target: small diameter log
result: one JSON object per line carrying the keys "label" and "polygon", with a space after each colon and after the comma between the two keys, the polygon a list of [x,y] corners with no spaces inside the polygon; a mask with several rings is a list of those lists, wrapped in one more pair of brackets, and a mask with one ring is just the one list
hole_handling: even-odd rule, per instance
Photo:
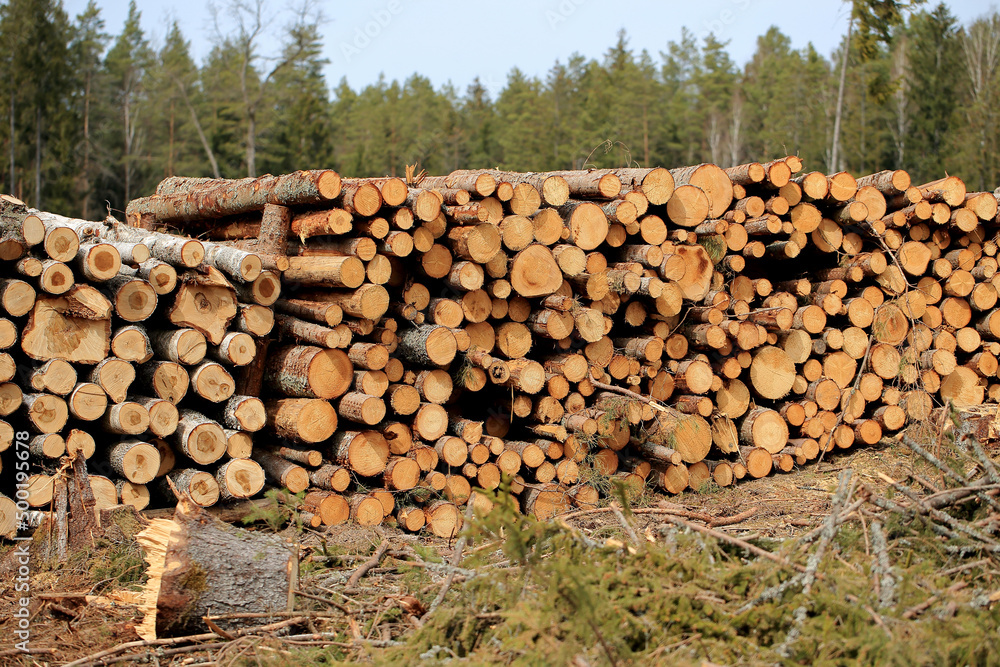
{"label": "small diameter log", "polygon": [[381,398],[357,392],[348,392],[337,401],[337,414],[346,419],[371,426],[380,423],[386,414],[386,406]]}
{"label": "small diameter log", "polygon": [[66,454],[72,456],[79,452],[85,459],[91,458],[94,454],[96,450],[96,442],[91,434],[80,429],[71,429],[65,438]]}
{"label": "small diameter log", "polygon": [[211,361],[205,361],[190,370],[190,384],[193,391],[201,397],[214,403],[219,403],[227,400],[235,393],[235,381],[229,373],[221,364]]}
{"label": "small diameter log", "polygon": [[107,281],[117,276],[121,267],[121,258],[117,249],[109,243],[86,243],[79,246],[76,258],[77,266],[85,278],[92,282],[102,282]]}
{"label": "small diameter log", "polygon": [[0,305],[7,314],[15,317],[19,317],[31,311],[36,302],[36,293],[29,283],[14,279],[2,279],[0,283]]}
{"label": "small diameter log", "polygon": [[191,328],[154,332],[150,333],[150,339],[153,349],[158,357],[165,360],[186,365],[194,365],[200,363],[205,358],[208,348],[205,337],[202,333]]}
{"label": "small diameter log", "polygon": [[[93,421],[100,418],[105,412],[107,407],[108,397],[104,390],[97,384],[85,382],[78,383],[66,398],[67,407],[70,414],[77,419],[84,421]],[[20,393],[18,399],[20,403]]]}
{"label": "small diameter log", "polygon": [[179,412],[178,426],[171,439],[187,457],[198,464],[205,465],[213,463],[222,457],[227,451],[227,438],[221,426],[216,422],[201,414],[191,410],[184,409]]}
{"label": "small diameter log", "polygon": [[136,270],[135,274],[140,277],[148,281],[153,288],[157,295],[161,296],[173,292],[176,287],[177,281],[177,273],[175,268],[166,262],[153,258],[155,259],[149,259],[141,263]]}
{"label": "small diameter log", "polygon": [[[56,359],[48,361],[31,371],[28,381],[32,389],[38,392],[46,392],[64,396],[74,389],[77,383],[77,374],[72,365],[65,361]],[[13,359],[8,355],[0,353],[0,376],[6,382],[13,377],[15,369]]]}
{"label": "small diameter log", "polygon": [[229,428],[248,432],[258,432],[266,425],[266,412],[263,402],[258,397],[237,395],[228,399],[220,411],[220,422]]}
{"label": "small diameter log", "polygon": [[406,491],[416,487],[420,481],[421,471],[417,462],[410,458],[397,456],[389,459],[383,474],[383,483],[386,489],[397,491]]}
{"label": "small diameter log", "polygon": [[305,495],[302,506],[304,510],[318,516],[322,524],[328,526],[344,524],[350,518],[350,505],[344,497],[338,494],[327,491],[311,491]]}
{"label": "small diameter log", "polygon": [[[151,433],[161,438],[165,438],[176,431],[179,419],[179,413],[175,405],[169,401],[161,398],[135,397],[133,405],[140,405],[146,413],[146,422]],[[112,418],[110,416],[118,405],[112,407],[104,417],[105,422]],[[118,421],[123,422],[125,417],[119,417]],[[119,405],[129,405],[127,402]],[[130,434],[137,434],[143,431],[139,432]],[[134,428],[138,427],[137,423]]]}
{"label": "small diameter log", "polygon": [[275,304],[275,309],[279,311],[298,318],[330,327],[335,327],[343,321],[343,310],[336,304],[296,299],[279,299]]}
{"label": "small diameter log", "polygon": [[125,480],[119,480],[115,482],[115,487],[119,503],[123,505],[128,505],[140,511],[148,507],[150,500],[150,492],[146,485],[142,484],[138,484]]}
{"label": "small diameter log", "polygon": [[131,439],[120,442],[109,449],[108,454],[108,459],[112,469],[117,473],[131,482],[138,484],[146,484],[154,479],[160,465],[160,454],[156,447],[151,444],[135,439]]}
{"label": "small diameter log", "polygon": [[260,449],[274,455],[296,463],[314,468],[322,464],[323,460],[322,452],[315,450],[300,449],[286,446],[265,446]]}
{"label": "small diameter log", "polygon": [[256,345],[253,339],[249,334],[241,332],[231,332],[226,334],[220,344],[209,349],[208,353],[214,359],[222,363],[237,366],[245,366],[252,362],[256,353]]}
{"label": "small diameter log", "polygon": [[446,539],[452,539],[457,536],[461,528],[461,513],[456,505],[450,502],[442,500],[430,504],[424,510],[427,526],[435,536]]}
{"label": "small diameter log", "polygon": [[74,283],[74,277],[71,269],[64,263],[50,259],[42,261],[39,266],[38,283],[40,290],[46,293],[56,295],[63,294],[73,287]]}
{"label": "small diameter log", "polygon": [[319,488],[326,489],[338,492],[342,492],[346,490],[351,482],[350,470],[345,467],[328,463],[323,463],[320,467],[315,470],[309,472],[309,476],[311,485]]}
{"label": "small diameter log", "polygon": [[150,427],[150,418],[148,410],[138,403],[128,401],[112,405],[105,413],[100,421],[101,426],[108,432],[124,435],[138,435],[143,433]]}
{"label": "small diameter log", "polygon": [[250,458],[254,447],[253,443],[252,434],[242,431],[230,429],[223,429],[226,439],[226,452],[229,457],[234,458]]}
{"label": "small diameter log", "polygon": [[142,278],[123,275],[117,275],[106,282],[103,286],[104,294],[110,299],[116,313],[122,320],[132,323],[143,321],[149,318],[155,310],[157,303],[157,294],[149,283]]}
{"label": "small diameter log", "polygon": [[330,447],[330,454],[333,461],[361,476],[370,477],[382,473],[386,468],[389,458],[389,445],[383,436],[376,431],[340,431],[335,435]]}
{"label": "small diameter log", "polygon": [[169,498],[174,497],[174,493],[168,484],[166,480],[170,481],[182,497],[188,497],[197,505],[201,507],[210,507],[218,502],[220,495],[220,489],[217,481],[211,473],[193,468],[173,469],[166,473],[164,480],[159,483],[160,493]]}
{"label": "small diameter log", "polygon": [[396,354],[403,359],[425,366],[443,366],[448,364],[454,359],[457,352],[457,342],[453,333],[447,327],[431,325],[423,325],[406,330],[400,334]]}
{"label": "small diameter log", "polygon": [[274,311],[270,308],[256,304],[239,304],[239,312],[230,325],[231,329],[247,333],[253,336],[265,336],[272,331],[274,323]]}
{"label": "small diameter log", "polygon": [[66,401],[60,397],[49,394],[28,394],[23,395],[20,406],[32,429],[38,433],[45,434],[57,433],[64,427],[68,418],[68,407]]}
{"label": "small diameter log", "polygon": [[364,526],[374,526],[380,524],[385,517],[384,507],[381,501],[373,495],[363,494],[354,494],[349,498],[350,512],[350,518],[359,525]]}
{"label": "small diameter log", "polygon": [[50,434],[37,435],[28,442],[28,453],[35,458],[45,458],[56,459],[66,454],[65,440],[61,435],[54,433]]}
{"label": "small diameter log", "polygon": [[248,459],[231,459],[219,467],[215,473],[215,478],[219,486],[220,498],[226,501],[250,498],[256,495],[262,490],[265,483],[265,472],[258,462]]}
{"label": "small diameter log", "polygon": [[762,448],[771,453],[779,453],[786,445],[789,437],[787,421],[777,412],[766,408],[755,408],[749,412],[743,420],[740,430],[741,441],[749,445]]}
{"label": "small diameter log", "polygon": [[310,346],[293,346],[281,348],[268,357],[264,378],[265,384],[271,389],[291,397],[332,399],[343,394],[350,388],[353,377],[353,365],[347,354],[342,351]]}
{"label": "small diameter log", "polygon": [[305,468],[283,458],[262,450],[254,449],[252,459],[258,463],[272,482],[285,488],[292,493],[296,494],[306,489],[309,484],[309,477]]}
{"label": "small diameter log", "polygon": [[310,444],[320,442],[331,437],[337,428],[337,413],[329,402],[321,399],[289,398],[290,399],[270,400],[265,403],[268,427],[281,437],[298,442]]}
{"label": "small diameter log", "polygon": [[177,405],[186,394],[190,383],[190,377],[188,371],[178,363],[170,361],[152,361],[139,366],[138,373],[138,384],[156,396]]}
{"label": "small diameter log", "polygon": [[151,341],[145,329],[140,326],[132,325],[121,327],[114,332],[111,339],[111,351],[112,355],[126,361],[142,364],[152,359],[154,355]]}

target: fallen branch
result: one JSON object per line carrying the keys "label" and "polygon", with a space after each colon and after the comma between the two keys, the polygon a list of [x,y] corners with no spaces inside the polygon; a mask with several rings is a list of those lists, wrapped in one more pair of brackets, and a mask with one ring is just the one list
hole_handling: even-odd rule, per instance
{"label": "fallen branch", "polygon": [[[158,646],[172,646],[210,640],[219,638],[218,634],[214,632],[203,633],[179,637],[144,640],[123,643],[117,646],[82,658],[64,665],[63,667],[94,667],[98,665],[106,665],[121,661],[117,659],[108,661],[107,658],[118,655],[130,649]],[[233,633],[238,637],[253,635],[277,630],[296,625],[306,621],[308,617],[300,615],[283,621],[251,628],[242,629]]]}
{"label": "fallen branch", "polygon": [[[717,539],[740,547],[751,553],[802,573],[806,573],[806,568],[785,558],[749,543],[744,540],[734,537],[722,532],[690,522],[676,516],[666,514],[666,519],[671,522],[711,536]],[[823,574],[817,573],[815,578],[824,579]]]}
{"label": "fallen branch", "polygon": [[933,595],[925,601],[906,610],[902,616],[902,619],[911,620],[931,607],[940,598],[943,593],[953,593],[968,586],[967,582],[962,581],[954,584],[941,593]]}
{"label": "fallen branch", "polygon": [[389,542],[388,538],[384,538],[382,542],[372,557],[356,569],[354,571],[348,580],[345,590],[349,590],[356,589],[360,581],[369,571],[378,566],[380,562],[385,555],[389,547]]}

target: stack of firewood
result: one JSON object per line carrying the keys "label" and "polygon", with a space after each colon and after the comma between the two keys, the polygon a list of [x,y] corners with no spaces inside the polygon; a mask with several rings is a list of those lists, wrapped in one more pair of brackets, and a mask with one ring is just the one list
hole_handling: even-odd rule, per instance
{"label": "stack of firewood", "polygon": [[[8,365],[26,373],[0,387],[2,415],[22,407],[32,433],[32,454],[54,466],[66,450],[83,449],[108,466],[108,500],[143,504],[151,494],[171,503],[170,485],[203,504],[256,494],[265,482],[305,495],[302,514],[315,525],[352,520],[371,525],[391,515],[404,528],[451,535],[467,501],[487,510],[490,502],[472,489],[495,489],[507,474],[526,511],[547,516],[573,504],[593,504],[618,481],[636,490],[647,484],[673,493],[796,468],[828,451],[873,443],[930,413],[935,404],[969,405],[1000,398],[996,376],[1000,346],[996,195],[972,193],[954,176],[916,187],[902,170],[855,178],[848,174],[804,173],[797,157],[764,164],[540,173],[465,171],[417,180],[344,178],[325,170],[234,181],[171,177],[153,195],[129,204],[126,225],[67,220],[5,201],[1,306],[13,320],[0,328],[6,348],[22,343]],[[45,505],[51,495],[51,472],[37,473],[32,505]],[[32,238],[12,231],[14,219],[37,219]]]}

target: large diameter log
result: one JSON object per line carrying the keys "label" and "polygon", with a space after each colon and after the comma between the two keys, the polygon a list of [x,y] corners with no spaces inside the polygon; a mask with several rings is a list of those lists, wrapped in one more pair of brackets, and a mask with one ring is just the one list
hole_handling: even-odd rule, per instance
{"label": "large diameter log", "polygon": [[126,210],[127,221],[134,226],[145,226],[154,222],[187,222],[243,214],[264,209],[266,204],[285,206],[299,206],[319,204],[333,200],[341,194],[341,180],[339,175],[331,170],[297,171],[279,176],[268,175],[237,180],[171,177],[162,181],[156,195],[131,201]]}
{"label": "large diameter log", "polygon": [[[283,541],[262,533],[246,531],[212,518],[182,498],[172,520],[155,518],[137,537],[148,563],[147,578],[140,605],[144,615],[142,624],[137,627],[137,632],[143,639],[150,640],[169,633],[182,634],[205,628],[203,618],[210,614],[269,612],[290,610],[298,559]],[[217,622],[231,629],[239,623]]]}
{"label": "large diameter log", "polygon": [[36,300],[23,332],[21,346],[23,351],[30,357],[37,360],[62,359],[73,363],[96,364],[108,356],[110,349],[111,327],[111,303],[93,287],[77,286],[64,295],[57,297],[43,297]]}
{"label": "large diameter log", "polygon": [[337,413],[329,402],[319,399],[292,398],[266,401],[267,425],[278,435],[297,442],[311,444],[323,441],[332,436],[337,427]]}
{"label": "large diameter log", "polygon": [[514,291],[522,297],[529,298],[550,295],[560,288],[563,281],[563,275],[550,249],[540,244],[533,244],[518,253],[510,263],[509,280]]}
{"label": "large diameter log", "polygon": [[782,398],[791,391],[795,378],[795,366],[784,350],[773,346],[766,346],[758,351],[754,356],[750,369],[751,386],[761,397],[772,400]]}
{"label": "large diameter log", "polygon": [[227,332],[228,325],[238,312],[236,295],[234,289],[216,269],[209,269],[209,275],[204,276],[190,272],[183,276],[183,283],[178,291],[173,304],[167,314],[171,323],[182,328],[192,328],[202,333],[214,345],[219,345]]}

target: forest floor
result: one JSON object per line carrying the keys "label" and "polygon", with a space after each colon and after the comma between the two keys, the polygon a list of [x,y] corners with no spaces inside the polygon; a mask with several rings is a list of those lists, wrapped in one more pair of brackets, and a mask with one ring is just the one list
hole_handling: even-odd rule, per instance
{"label": "forest floor", "polygon": [[[763,664],[1000,665],[1000,543],[995,542],[1000,515],[992,498],[979,502],[965,487],[897,440],[880,446],[848,451],[792,473],[669,497],[646,491],[622,511],[616,502],[542,523],[519,515],[502,493],[489,516],[472,520],[462,540],[417,537],[386,527],[337,526],[327,531],[303,530],[272,516],[255,527],[299,540],[304,548],[294,613],[247,621],[241,636],[218,636],[155,646],[112,647],[138,640],[134,628],[141,615],[132,600],[144,580],[144,564],[134,539],[108,541],[59,565],[33,561],[30,655],[15,653],[9,631],[16,600],[11,573],[0,572],[0,665],[116,664],[292,666],[354,662],[381,664],[439,664],[700,665]],[[955,446],[932,427],[919,438],[957,475],[990,474],[988,464]],[[955,502],[939,503],[946,489],[957,489]]]}

